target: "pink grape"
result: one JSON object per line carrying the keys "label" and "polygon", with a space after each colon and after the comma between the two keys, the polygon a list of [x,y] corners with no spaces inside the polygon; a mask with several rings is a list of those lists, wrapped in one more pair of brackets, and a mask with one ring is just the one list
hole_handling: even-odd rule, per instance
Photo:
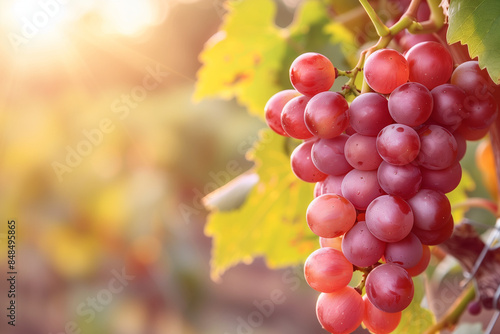
{"label": "pink grape", "polygon": [[355,169],[346,174],[342,182],[342,195],[352,203],[356,209],[365,210],[374,199],[384,193],[378,182],[376,171],[363,171]]}
{"label": "pink grape", "polygon": [[364,304],[364,310],[363,323],[367,328],[370,332],[378,334],[388,334],[394,331],[400,323],[402,314],[401,312],[389,313],[383,311],[375,307],[370,301],[366,294],[363,298]]}
{"label": "pink grape", "polygon": [[379,167],[377,173],[378,180],[381,187],[387,194],[399,196],[405,199],[412,197],[419,191],[422,183],[422,176],[420,168],[414,165],[410,164],[399,166],[390,164],[384,161]]}
{"label": "pink grape", "polygon": [[324,194],[314,199],[309,205],[306,212],[306,220],[312,232],[321,237],[330,238],[338,237],[346,233],[354,224],[356,220],[356,211],[353,205],[348,200],[341,196],[333,194]]}
{"label": "pink grape", "polygon": [[306,96],[298,96],[291,99],[283,108],[281,115],[281,121],[282,127],[288,136],[298,139],[307,139],[313,137],[313,135],[307,128],[305,124],[304,118],[305,108],[310,98]]}
{"label": "pink grape", "polygon": [[317,197],[323,194],[328,194],[328,193],[340,195],[342,196],[341,188],[342,182],[344,178],[344,175],[328,175],[324,180],[317,183],[315,187],[315,197]]}
{"label": "pink grape", "polygon": [[439,191],[443,193],[448,193],[455,189],[459,185],[462,175],[462,168],[460,163],[456,162],[447,168],[439,170],[435,170],[427,169],[422,167],[420,168],[422,176],[422,183],[421,187],[435,190]]}
{"label": "pink grape", "polygon": [[392,243],[388,243],[386,247],[384,257],[388,263],[394,263],[399,265],[406,269],[411,268],[417,265],[422,257],[423,253],[422,244],[418,238],[414,234],[410,232],[408,236],[401,240],[397,242]]}
{"label": "pink grape", "polygon": [[273,131],[280,135],[284,136],[288,136],[284,130],[281,123],[281,114],[285,105],[292,99],[300,95],[301,94],[294,90],[285,90],[277,93],[270,98],[266,104],[264,109],[265,113],[265,118],[268,125]]}
{"label": "pink grape", "polygon": [[429,189],[421,189],[414,197],[410,198],[407,202],[412,209],[414,220],[414,227],[425,230],[434,230],[439,229],[445,226],[451,215],[451,206],[449,200],[443,193]]}
{"label": "pink grape", "polygon": [[348,163],[344,154],[344,147],[349,137],[346,135],[338,135],[340,136],[330,139],[320,139],[315,142],[312,148],[311,155],[314,165],[322,172],[329,175],[343,175],[354,168]]}
{"label": "pink grape", "polygon": [[316,306],[316,311],[318,319],[323,328],[330,333],[335,334],[348,334],[353,332],[362,322],[364,310],[364,304],[361,295],[353,288],[348,286],[331,293],[320,293]]}
{"label": "pink grape", "polygon": [[364,77],[369,86],[378,93],[389,94],[395,89],[408,81],[409,75],[409,67],[405,57],[395,50],[389,49],[382,49],[374,52],[366,58],[364,69]]}
{"label": "pink grape", "polygon": [[338,136],[346,130],[349,124],[348,109],[348,104],[344,97],[338,93],[328,91],[326,92],[322,92],[311,98],[306,107],[305,114],[305,123],[309,131],[314,135],[320,138],[333,138]]}
{"label": "pink grape", "polygon": [[325,179],[327,175],[318,170],[312,161],[311,155],[311,151],[314,141],[309,141],[303,143],[296,147],[292,153],[291,158],[291,168],[294,174],[300,179],[306,182],[312,183],[321,181]]}
{"label": "pink grape", "polygon": [[424,85],[414,82],[408,82],[395,89],[390,95],[388,105],[390,114],[394,120],[398,123],[407,125],[411,127],[417,126],[423,124],[431,115],[433,108],[433,98],[430,92]]}
{"label": "pink grape", "polygon": [[466,95],[464,90],[457,86],[449,84],[444,84],[434,88],[431,92],[434,103],[431,119],[443,127],[450,126],[454,127],[460,125],[463,120],[470,115],[465,106]]}
{"label": "pink grape", "polygon": [[422,84],[430,90],[438,86],[447,82],[450,78],[453,71],[453,59],[449,51],[444,46],[439,43],[431,41],[420,43],[410,48],[406,54],[406,58],[408,62],[409,70],[409,80],[413,82],[417,82]]}
{"label": "pink grape", "polygon": [[395,122],[389,114],[387,98],[379,94],[371,92],[368,93],[362,94],[355,98],[350,105],[349,112],[350,121],[351,125],[356,132],[362,135],[369,136],[375,136],[386,126]]}
{"label": "pink grape", "polygon": [[317,250],[310,254],[305,262],[304,269],[305,278],[310,287],[320,292],[330,293],[345,287],[349,284],[353,274],[353,266],[344,256],[341,251],[329,247],[325,247]]}
{"label": "pink grape", "polygon": [[401,198],[397,196],[387,195],[382,195],[371,202],[366,211],[366,224],[371,233],[377,238],[385,242],[396,242],[405,238],[410,232],[413,226],[414,219],[412,210],[409,204]]}
{"label": "pink grape", "polygon": [[414,285],[411,277],[405,269],[396,264],[387,263],[379,266],[374,269],[368,274],[365,285],[367,297],[374,306],[385,312],[392,313],[396,313],[401,311],[408,307],[413,298],[414,292]]}
{"label": "pink grape", "polygon": [[335,68],[329,59],[323,55],[317,53],[309,52],[297,57],[293,62],[290,68],[290,80],[295,89],[301,93],[308,96],[313,96],[321,92],[328,91],[332,86],[335,80],[336,74]]}
{"label": "pink grape", "polygon": [[356,133],[350,136],[347,140],[344,148],[345,158],[351,166],[359,170],[376,170],[383,160],[378,153],[376,147],[376,137],[368,136],[364,136]]}
{"label": "pink grape", "polygon": [[422,243],[422,256],[418,263],[414,266],[410,268],[407,269],[408,273],[413,277],[417,276],[424,272],[428,266],[429,262],[430,264],[431,254],[430,249],[428,245],[423,245]]}
{"label": "pink grape", "polygon": [[418,133],[410,127],[402,124],[395,124],[387,126],[381,130],[377,137],[377,150],[381,157],[387,162],[394,165],[405,165],[413,161],[419,154],[421,145]]}
{"label": "pink grape", "polygon": [[353,264],[359,267],[368,267],[378,262],[384,253],[386,247],[386,243],[376,238],[368,229],[365,221],[359,221],[346,233],[342,240],[342,250],[346,258]]}
{"label": "pink grape", "polygon": [[421,166],[429,169],[438,170],[450,167],[456,160],[458,153],[457,143],[454,136],[449,131],[442,127],[437,125],[427,125],[417,131],[421,141],[420,151],[415,161]]}

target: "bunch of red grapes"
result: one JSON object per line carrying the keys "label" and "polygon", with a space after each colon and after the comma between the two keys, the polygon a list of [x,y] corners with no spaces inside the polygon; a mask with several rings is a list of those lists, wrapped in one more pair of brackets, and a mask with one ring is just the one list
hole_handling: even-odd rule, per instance
{"label": "bunch of red grapes", "polygon": [[[350,333],[362,323],[373,333],[390,333],[399,325],[402,311],[411,303],[414,293],[413,277],[425,271],[430,261],[430,245],[437,245],[450,238],[454,227],[450,203],[445,194],[457,187],[462,175],[460,162],[466,151],[466,140],[477,140],[484,137],[497,115],[497,104],[492,94],[494,85],[486,72],[480,69],[476,61],[469,61],[456,67],[447,48],[436,42],[423,42],[412,47],[404,56],[395,50],[383,49],[372,53],[365,61],[364,77],[373,92],[359,94],[349,105],[342,94],[330,91],[338,72],[327,57],[316,53],[304,53],[291,64],[290,77],[294,90],[281,91],[270,98],[265,108],[266,122],[278,134],[304,140],[291,154],[291,167],[295,175],[305,182],[316,183],[313,200],[307,209],[306,218],[310,229],[320,237],[321,248],[311,254],[305,262],[305,279],[311,287],[320,292],[316,308],[318,319],[325,330],[335,334]],[[349,286],[355,269],[364,272],[366,294],[362,296],[363,285],[356,289]]]}

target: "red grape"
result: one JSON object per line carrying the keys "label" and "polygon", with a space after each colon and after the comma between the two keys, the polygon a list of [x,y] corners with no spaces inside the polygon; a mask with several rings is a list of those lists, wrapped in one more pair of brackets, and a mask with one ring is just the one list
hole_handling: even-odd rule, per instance
{"label": "red grape", "polygon": [[447,197],[441,192],[429,189],[421,189],[416,195],[407,201],[412,209],[414,218],[414,227],[425,230],[434,230],[439,229],[445,226],[451,215],[451,205]]}
{"label": "red grape", "polygon": [[346,198],[354,205],[356,209],[365,210],[372,201],[374,199],[384,193],[378,182],[376,171],[363,171],[355,169],[346,174],[342,182],[342,195]]}
{"label": "red grape", "polygon": [[345,257],[341,251],[329,247],[325,247],[317,250],[310,254],[305,262],[304,269],[305,278],[308,284],[314,289],[320,292],[330,293],[345,287],[349,284],[353,274],[353,266]]}
{"label": "red grape", "polygon": [[414,217],[410,205],[400,197],[388,195],[382,195],[371,202],[366,211],[366,223],[371,233],[377,238],[385,242],[396,242],[405,238],[410,232],[413,226]]}
{"label": "red grape", "polygon": [[416,265],[412,267],[407,269],[408,273],[413,277],[417,276],[424,272],[428,266],[429,262],[430,262],[431,254],[429,246],[427,245],[422,244],[422,248],[423,250],[422,255],[419,261]]}
{"label": "red grape", "polygon": [[415,130],[408,126],[400,124],[392,124],[381,130],[377,137],[377,150],[381,157],[387,162],[394,165],[405,165],[413,161],[419,154],[421,145],[419,135]]}
{"label": "red grape", "polygon": [[438,170],[450,167],[456,160],[458,152],[457,143],[454,136],[449,131],[442,127],[437,125],[428,125],[418,130],[418,136],[419,134],[421,144],[420,151],[416,159],[419,165],[429,169]]}
{"label": "red grape", "polygon": [[481,70],[477,61],[468,61],[461,64],[455,68],[451,77],[451,84],[457,85],[465,91],[469,95],[475,96],[476,98],[480,99],[487,93],[493,91],[493,86],[494,84],[487,72],[486,69]]}
{"label": "red grape", "polygon": [[431,115],[433,108],[433,97],[427,88],[421,84],[413,82],[409,82],[400,86],[393,91],[389,97],[388,106],[390,114],[397,123],[404,124],[413,127],[423,124]]}
{"label": "red grape", "polygon": [[361,323],[363,318],[364,308],[363,300],[361,296],[354,288],[348,286],[331,293],[321,293],[318,298],[316,309],[317,316],[320,323],[327,332],[334,334],[348,334],[353,332]]}
{"label": "red grape", "polygon": [[307,128],[305,124],[304,118],[305,108],[310,98],[306,96],[297,96],[290,100],[283,108],[281,116],[281,121],[282,127],[287,134],[291,137],[298,139],[307,139],[313,137],[313,135]]}
{"label": "red grape", "polygon": [[368,93],[362,94],[355,98],[350,105],[349,112],[350,121],[351,125],[356,132],[362,135],[371,136],[375,136],[385,127],[395,122],[394,121],[389,114],[388,106],[388,102],[386,98],[379,94],[370,92]]}
{"label": "red grape", "polygon": [[399,196],[405,199],[409,198],[415,195],[420,189],[422,181],[421,169],[416,166],[409,164],[398,166],[390,164],[384,161],[378,168],[377,175],[379,183],[382,188],[387,194]]}
{"label": "red grape", "polygon": [[379,266],[372,270],[368,275],[366,281],[366,291],[367,297],[373,305],[384,312],[393,313],[400,312],[409,306],[413,298],[414,292],[414,285],[411,277],[405,269],[396,264],[387,263]]}
{"label": "red grape", "polygon": [[402,314],[401,312],[389,313],[383,311],[375,307],[370,301],[366,294],[363,298],[364,304],[364,310],[363,323],[371,333],[380,334],[388,334],[392,332],[396,329],[400,322]]}
{"label": "red grape", "polygon": [[341,196],[333,194],[324,194],[314,199],[309,205],[306,212],[306,220],[312,232],[319,236],[329,238],[338,237],[346,233],[354,225],[356,218],[356,211],[353,205],[348,200]]}
{"label": "red grape", "polygon": [[294,90],[285,90],[277,93],[270,98],[266,104],[264,109],[265,113],[265,118],[268,125],[272,130],[280,135],[284,136],[288,136],[284,130],[281,123],[281,116],[284,106],[292,99],[300,95],[301,94]]}
{"label": "red grape", "polygon": [[395,50],[389,49],[382,49],[374,52],[367,58],[364,67],[364,77],[369,86],[378,93],[389,94],[395,89],[408,81],[409,75],[409,67],[405,57]]}
{"label": "red grape", "polygon": [[295,89],[301,93],[308,96],[313,96],[321,92],[328,91],[332,86],[335,80],[336,74],[335,68],[329,59],[321,54],[309,52],[301,55],[294,60],[290,68],[290,80]]}
{"label": "red grape", "polygon": [[324,180],[327,176],[327,175],[318,170],[312,161],[311,155],[311,151],[314,141],[309,141],[303,143],[296,147],[292,153],[291,158],[291,168],[294,174],[300,179],[306,182],[312,183]]}
{"label": "red grape", "polygon": [[342,250],[346,258],[353,264],[359,267],[368,267],[378,262],[384,253],[386,247],[386,243],[376,238],[368,229],[365,221],[359,221],[346,233],[342,240]]}
{"label": "red grape", "polygon": [[328,193],[340,195],[342,196],[341,187],[343,179],[344,179],[344,175],[328,175],[327,178],[322,181],[318,182],[315,187],[315,197],[317,197],[323,194],[328,194]]}
{"label": "red grape", "polygon": [[445,193],[451,192],[453,190],[459,185],[462,175],[462,169],[460,163],[456,162],[449,167],[441,170],[435,170],[427,169],[422,167],[420,168],[422,176],[422,183],[421,187],[436,190]]}
{"label": "red grape", "polygon": [[315,142],[312,148],[311,153],[312,160],[315,166],[322,172],[329,175],[343,175],[354,168],[348,163],[344,154],[344,146],[349,137],[346,135],[341,135],[331,139],[320,139]]}
{"label": "red grape", "polygon": [[430,90],[437,86],[446,83],[450,78],[453,71],[453,59],[449,51],[444,46],[439,43],[431,41],[420,43],[410,48],[406,54],[406,58],[408,62],[409,70],[409,80],[413,82],[417,82],[422,84]]}
{"label": "red grape", "polygon": [[422,244],[418,238],[414,234],[410,232],[408,236],[401,240],[397,242],[387,244],[384,255],[385,259],[388,263],[394,263],[399,265],[406,269],[411,268],[417,265],[422,257],[423,253]]}
{"label": "red grape", "polygon": [[376,170],[383,160],[378,153],[376,147],[376,137],[368,136],[364,136],[357,133],[350,136],[346,141],[344,151],[347,162],[353,167],[359,170]]}
{"label": "red grape", "polygon": [[443,227],[435,230],[427,230],[421,229],[414,227],[411,231],[421,240],[422,244],[429,245],[437,245],[442,243],[448,239],[452,235],[454,228],[454,223],[453,216],[450,216],[449,220],[447,221]]}
{"label": "red grape", "polygon": [[314,135],[320,138],[333,138],[339,135],[345,131],[349,124],[348,109],[348,104],[344,97],[338,93],[327,91],[318,94],[311,98],[306,107],[305,114],[305,123],[309,131]]}
{"label": "red grape", "polygon": [[449,84],[444,84],[434,88],[431,92],[434,102],[433,110],[430,118],[442,126],[450,126],[454,127],[460,125],[463,119],[467,118],[469,114],[465,107],[466,94],[460,87]]}

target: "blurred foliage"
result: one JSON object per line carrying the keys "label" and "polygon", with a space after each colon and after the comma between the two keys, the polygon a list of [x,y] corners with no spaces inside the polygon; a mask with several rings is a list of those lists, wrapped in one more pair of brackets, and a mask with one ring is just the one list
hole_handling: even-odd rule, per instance
{"label": "blurred foliage", "polygon": [[313,185],[300,181],[290,172],[289,155],[282,149],[286,144],[287,139],[275,134],[270,130],[261,132],[261,141],[248,154],[249,158],[255,161],[259,180],[250,193],[248,198],[240,209],[227,212],[216,212],[211,215],[205,229],[205,233],[213,238],[213,247],[211,265],[213,279],[218,279],[225,270],[241,261],[249,263],[257,256],[263,256],[271,268],[282,267],[301,262],[313,251],[318,247],[318,240],[304,221],[304,215],[309,202],[313,199]]}
{"label": "blurred foliage", "polygon": [[[195,97],[199,99],[208,96],[227,98],[234,97],[250,111],[263,118],[265,102],[276,92],[290,87],[288,76],[289,65],[300,54],[307,51],[323,52],[333,60],[334,64],[343,68],[352,66],[357,45],[351,32],[335,22],[328,14],[328,5],[321,1],[307,1],[298,9],[290,26],[279,30],[274,23],[276,8],[271,0],[229,2],[231,6],[220,31],[207,44],[201,56],[203,64],[199,72]],[[297,181],[289,166],[290,151],[286,150],[285,140],[278,138],[275,133],[266,132],[266,138],[272,138],[267,142],[261,143],[255,149],[259,154],[248,156],[252,161],[255,156],[260,180],[242,208],[227,212],[214,212],[210,215],[206,230],[207,235],[214,236],[212,256],[212,276],[217,279],[225,270],[241,261],[248,263],[256,256],[264,256],[270,267],[281,267],[302,263],[317,245],[317,241],[311,242],[312,236],[305,221],[305,210],[312,197],[312,186]]]}
{"label": "blurred foliage", "polygon": [[341,25],[335,23],[329,15],[328,6],[318,0],[306,1],[296,13],[294,21],[287,27],[280,29],[275,25],[276,5],[272,0],[228,1],[229,11],[219,32],[209,40],[200,56],[203,64],[198,73],[195,96],[197,100],[207,97],[217,97],[229,99],[234,97],[252,113],[263,118],[265,105],[270,96],[279,91],[290,87],[288,76],[288,67],[299,54],[309,51],[320,52],[331,57],[335,66],[342,68],[351,67],[354,54],[357,48],[353,34]]}
{"label": "blurred foliage", "polygon": [[467,45],[471,58],[478,57],[478,61],[481,68],[486,67],[490,76],[495,83],[500,83],[500,60],[498,56],[500,49],[500,32],[498,28],[500,27],[500,3],[496,0],[471,1],[469,0],[454,0],[450,2],[449,13],[449,28],[447,34],[447,39],[450,44],[460,42]]}

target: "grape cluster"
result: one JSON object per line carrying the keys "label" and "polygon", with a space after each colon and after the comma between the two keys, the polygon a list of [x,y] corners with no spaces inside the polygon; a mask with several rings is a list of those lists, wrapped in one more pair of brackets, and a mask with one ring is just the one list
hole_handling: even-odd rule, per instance
{"label": "grape cluster", "polygon": [[[428,41],[413,45],[404,56],[395,50],[384,49],[373,52],[365,62],[364,77],[372,92],[360,94],[349,104],[341,93],[330,91],[338,72],[327,57],[317,53],[304,53],[291,64],[290,77],[294,89],[282,91],[271,97],[265,108],[266,122],[277,134],[303,140],[291,154],[291,167],[295,175],[305,182],[316,183],[313,200],[308,207],[305,218],[311,230],[320,237],[321,248],[313,252],[306,261],[304,270],[307,283],[320,293],[316,308],[319,321],[329,333],[351,333],[362,323],[373,333],[390,333],[399,325],[402,311],[412,302],[414,291],[412,278],[425,270],[430,260],[430,246],[442,243],[452,235],[454,225],[450,203],[445,194],[458,187],[462,174],[460,162],[466,151],[466,140],[476,140],[484,137],[497,115],[497,105],[491,92],[494,85],[485,71],[480,69],[476,61],[469,61],[454,68],[453,60],[447,48],[436,42]],[[357,289],[349,287],[354,270],[362,270],[365,281]],[[366,294],[362,297],[363,284]]]}

